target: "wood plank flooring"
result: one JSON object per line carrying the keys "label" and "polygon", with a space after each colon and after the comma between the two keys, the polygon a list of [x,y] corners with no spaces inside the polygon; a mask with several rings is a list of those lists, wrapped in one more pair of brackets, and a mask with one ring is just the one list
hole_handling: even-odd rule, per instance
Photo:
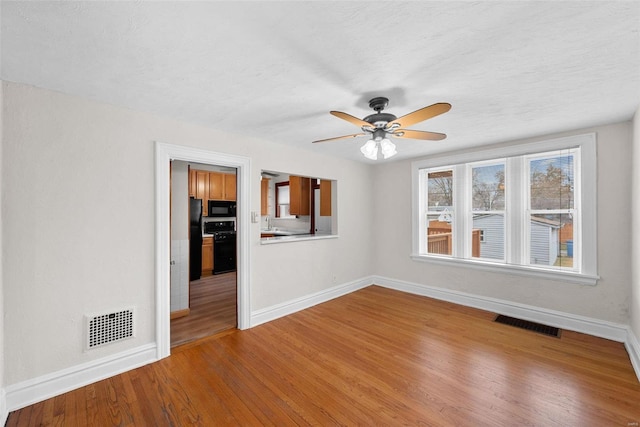
{"label": "wood plank flooring", "polygon": [[170,321],[171,347],[179,345],[221,332],[230,329],[237,328],[237,298],[236,271],[222,274],[209,276],[190,282],[190,315],[174,319]]}
{"label": "wood plank flooring", "polygon": [[640,387],[623,344],[565,330],[559,339],[493,322],[492,313],[373,286],[246,331],[236,331],[175,348],[169,358],[62,395],[11,413],[6,426],[63,425],[67,426],[106,425],[134,426],[309,425],[538,426],[635,426],[640,420]]}

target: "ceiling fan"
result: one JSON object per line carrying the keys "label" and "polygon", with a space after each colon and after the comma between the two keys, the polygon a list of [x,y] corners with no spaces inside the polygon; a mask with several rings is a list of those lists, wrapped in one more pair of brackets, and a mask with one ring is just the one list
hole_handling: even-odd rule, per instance
{"label": "ceiling fan", "polygon": [[440,140],[447,138],[445,134],[440,133],[406,129],[406,127],[450,111],[451,105],[447,103],[437,103],[420,109],[399,118],[392,114],[382,112],[389,102],[387,97],[376,97],[370,100],[369,105],[375,112],[362,120],[343,112],[330,110],[330,114],[354,124],[362,129],[362,133],[353,134],[313,141],[313,143],[327,142],[342,139],[371,135],[371,139],[367,141],[361,149],[364,156],[373,160],[377,159],[378,144],[385,159],[397,154],[395,145],[386,137],[390,136],[401,138],[428,140]]}

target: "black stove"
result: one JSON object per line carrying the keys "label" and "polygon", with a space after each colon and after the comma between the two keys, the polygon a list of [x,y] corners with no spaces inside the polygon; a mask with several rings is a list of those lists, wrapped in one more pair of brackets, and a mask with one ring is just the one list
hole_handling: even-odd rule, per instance
{"label": "black stove", "polygon": [[213,274],[217,274],[236,271],[236,234],[234,221],[213,221],[204,223],[204,230],[205,234],[212,234],[214,250],[213,261],[214,265]]}
{"label": "black stove", "polygon": [[235,234],[235,221],[212,221],[210,222],[204,222],[204,230],[205,234],[214,234],[212,235],[221,234]]}

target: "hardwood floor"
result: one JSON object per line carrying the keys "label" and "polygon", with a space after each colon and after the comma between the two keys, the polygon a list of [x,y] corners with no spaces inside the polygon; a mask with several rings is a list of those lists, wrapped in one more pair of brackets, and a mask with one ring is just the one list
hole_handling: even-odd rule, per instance
{"label": "hardwood floor", "polygon": [[237,299],[236,272],[222,274],[205,277],[199,280],[190,282],[190,315],[171,320],[170,324],[171,342],[172,347],[212,335],[230,329],[237,328]]}
{"label": "hardwood floor", "polygon": [[171,357],[11,413],[6,426],[53,425],[152,425],[157,426],[212,425],[413,425],[436,426],[635,426],[640,420],[640,387],[623,344],[565,330],[559,339],[493,322],[495,314],[373,286],[245,331],[236,331],[175,348]]}

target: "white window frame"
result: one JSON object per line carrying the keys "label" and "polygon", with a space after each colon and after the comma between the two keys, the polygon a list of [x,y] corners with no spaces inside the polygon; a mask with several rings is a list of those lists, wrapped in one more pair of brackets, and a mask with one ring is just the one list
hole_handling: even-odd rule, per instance
{"label": "white window frame", "polygon": [[[597,273],[597,195],[596,134],[591,133],[522,144],[515,144],[473,152],[450,154],[412,162],[412,249],[411,258],[416,261],[436,263],[452,266],[461,266],[496,272],[516,274],[595,286],[599,277]],[[523,193],[529,195],[528,182],[528,155],[565,150],[579,147],[579,154],[574,157],[576,164],[574,180],[576,188],[575,202],[579,212],[578,226],[574,225],[574,235],[581,244],[574,244],[574,262],[578,263],[575,270],[560,270],[521,262],[528,253],[528,209],[521,202]],[[505,166],[505,262],[470,257],[471,208],[467,205],[470,200],[464,192],[465,183],[460,178],[470,175],[469,164],[506,159]],[[433,168],[450,169],[454,170],[454,209],[457,214],[453,221],[454,244],[452,256],[425,253],[426,243],[426,226],[423,216],[427,206],[426,193],[422,187],[427,169]],[[464,215],[463,220],[454,220]],[[460,187],[455,184],[456,178]]]}
{"label": "white window frame", "polygon": [[473,211],[472,206],[473,202],[472,197],[473,183],[472,185],[473,175],[473,168],[483,167],[497,165],[503,165],[505,174],[505,209],[501,211],[494,211],[503,216],[505,222],[504,227],[503,234],[505,238],[503,242],[503,248],[504,260],[499,260],[484,258],[473,258],[476,260],[482,260],[490,262],[494,262],[505,263],[507,256],[507,243],[506,224],[508,213],[507,192],[510,190],[507,182],[508,174],[507,163],[505,158],[498,158],[496,159],[486,160],[474,162],[470,162],[466,164],[466,175],[467,187],[466,198],[471,204],[467,207],[465,217],[466,222],[465,227],[467,244],[468,248],[464,253],[468,255],[464,258],[472,258],[472,239],[473,221],[473,215],[477,213],[495,213],[492,211]]}
{"label": "white window frame", "polygon": [[[433,173],[448,171],[452,171],[454,184],[453,193],[453,205],[447,213],[453,218],[457,217],[456,199],[458,196],[458,188],[455,187],[456,180],[455,178],[458,171],[455,166],[442,166],[444,167],[431,168],[428,172]],[[429,211],[428,200],[424,195],[427,193],[423,192],[423,211],[427,219],[429,215],[434,215],[438,213],[437,211]],[[432,256],[448,257],[457,256],[456,252],[457,246],[454,242],[452,255],[438,254],[429,254]],[[422,220],[422,229],[424,237],[428,240],[426,222]],[[456,229],[452,227],[452,240],[455,241],[460,234]],[[427,170],[423,170],[422,178],[424,182],[428,182]],[[426,247],[429,245],[425,239],[422,247]],[[453,224],[455,224],[454,220]]]}
{"label": "white window frame", "polygon": [[[548,214],[573,214],[573,235],[574,249],[573,253],[574,265],[572,270],[579,273],[582,265],[581,258],[582,258],[581,241],[581,219],[582,215],[575,213],[582,200],[581,195],[581,178],[582,170],[580,153],[575,150],[580,147],[573,147],[575,148],[564,149],[524,156],[525,160],[525,175],[527,178],[526,193],[524,193],[527,201],[527,208],[526,219],[539,213]],[[529,181],[531,175],[530,166],[531,160],[536,160],[561,156],[571,153],[574,157],[574,206],[570,209],[536,210],[534,214],[530,204],[531,200],[531,189]],[[524,248],[524,255],[523,257],[527,264],[534,265],[530,264],[531,252],[531,221],[525,221]]]}

